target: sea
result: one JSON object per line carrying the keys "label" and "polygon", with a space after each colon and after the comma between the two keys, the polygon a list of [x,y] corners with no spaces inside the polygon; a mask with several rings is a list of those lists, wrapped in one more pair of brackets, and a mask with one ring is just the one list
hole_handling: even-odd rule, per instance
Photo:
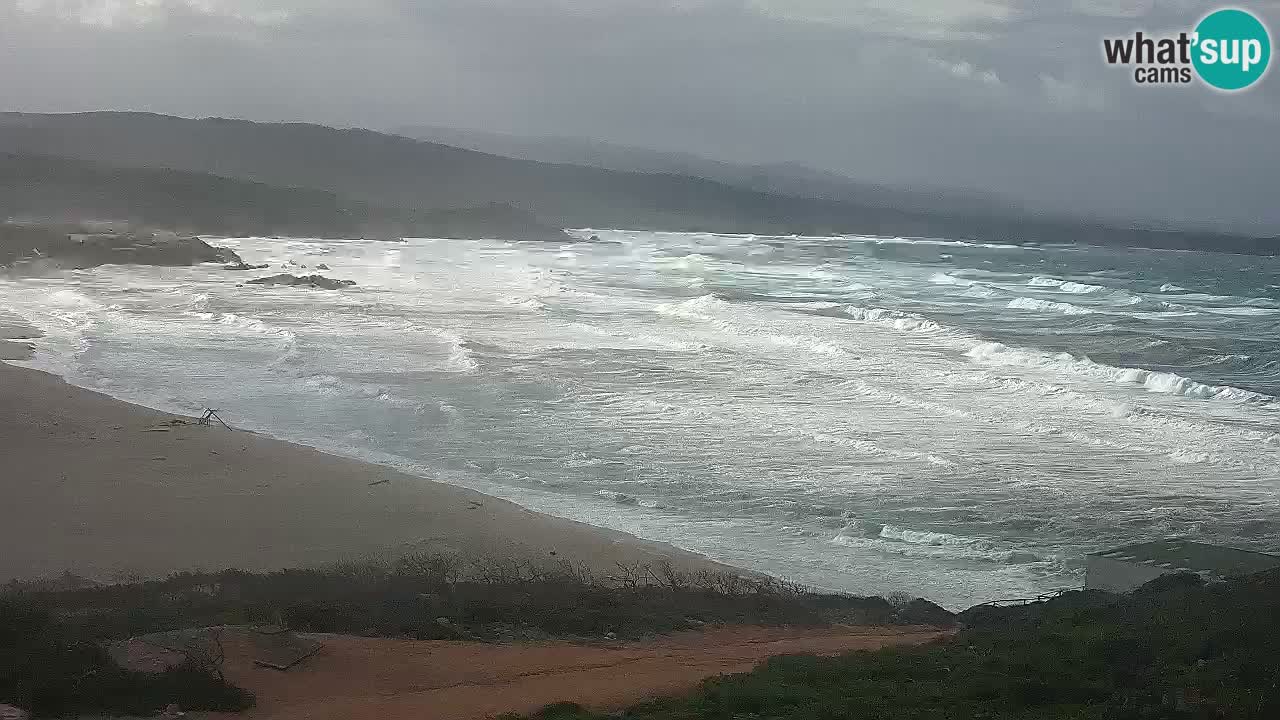
{"label": "sea", "polygon": [[[212,407],[232,425],[506,498],[538,511],[624,531],[822,589],[864,594],[910,593],[954,608],[1081,587],[1085,553],[1170,536],[1261,550],[1280,549],[1280,258],[1080,246],[1030,246],[924,238],[767,236],[584,229],[562,243],[412,239],[396,242],[284,238],[232,238],[213,241],[271,269],[251,273],[199,267],[110,266],[0,281],[0,305],[44,332],[30,365],[127,401],[190,415]],[[279,272],[318,273],[359,283],[345,291],[251,285],[246,279]]]}

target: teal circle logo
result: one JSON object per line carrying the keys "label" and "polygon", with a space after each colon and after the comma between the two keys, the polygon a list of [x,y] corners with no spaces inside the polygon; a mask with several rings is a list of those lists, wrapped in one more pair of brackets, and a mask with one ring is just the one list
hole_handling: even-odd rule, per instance
{"label": "teal circle logo", "polygon": [[1271,43],[1267,29],[1259,19],[1249,12],[1238,9],[1220,9],[1201,19],[1195,31],[1192,62],[1201,79],[1212,87],[1226,91],[1242,90],[1256,83],[1266,73],[1271,53]]}

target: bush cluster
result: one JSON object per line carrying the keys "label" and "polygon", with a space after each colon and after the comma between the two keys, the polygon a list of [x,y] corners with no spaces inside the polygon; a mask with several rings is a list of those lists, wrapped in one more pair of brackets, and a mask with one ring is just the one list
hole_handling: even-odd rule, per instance
{"label": "bush cluster", "polygon": [[[1280,719],[1280,572],[1207,585],[1195,576],[1163,577],[1127,597],[1095,592],[1072,592],[1046,602],[1015,608],[978,607],[960,615],[965,627],[950,640],[926,646],[853,653],[836,658],[775,657],[748,673],[710,680],[688,696],[644,704],[607,717],[634,720],[827,720],[864,718],[882,720],[968,720],[977,718],[1041,720]],[[532,716],[540,720],[603,720],[606,716],[561,703]]]}

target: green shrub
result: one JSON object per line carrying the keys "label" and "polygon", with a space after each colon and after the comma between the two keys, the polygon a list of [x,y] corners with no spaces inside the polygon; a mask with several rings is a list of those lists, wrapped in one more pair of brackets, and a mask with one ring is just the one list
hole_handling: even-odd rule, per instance
{"label": "green shrub", "polygon": [[[947,641],[926,646],[853,653],[834,658],[784,657],[771,659],[749,673],[712,679],[688,696],[643,704],[620,715],[631,720],[826,720],[862,718],[881,720],[1068,720],[1116,720],[1197,719],[1272,720],[1280,717],[1280,572],[1211,585],[1189,578],[1163,578],[1126,597],[1093,592],[1071,592],[1051,601],[1018,608],[979,607],[960,615],[967,627]],[[580,711],[573,720],[604,720],[605,716]]]}
{"label": "green shrub", "polygon": [[239,711],[253,705],[252,695],[203,670],[187,664],[160,674],[131,672],[117,667],[97,638],[77,627],[55,620],[50,612],[21,599],[0,600],[0,702],[29,709],[37,716],[62,716],[91,713],[150,715],[172,703],[189,710]]}

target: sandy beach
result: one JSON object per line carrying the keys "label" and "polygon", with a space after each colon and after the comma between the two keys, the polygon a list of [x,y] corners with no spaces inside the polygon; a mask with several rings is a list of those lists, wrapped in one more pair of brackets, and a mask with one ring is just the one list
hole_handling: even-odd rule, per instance
{"label": "sandy beach", "polygon": [[0,548],[0,581],[54,576],[68,572],[99,580],[157,576],[185,569],[267,570],[414,551],[454,552],[469,556],[568,559],[606,573],[621,563],[670,561],[684,568],[711,567],[710,561],[667,545],[643,541],[621,533],[543,515],[482,494],[246,432],[191,424],[171,424],[176,416],[123,402],[67,384],[54,375],[0,363]]}

